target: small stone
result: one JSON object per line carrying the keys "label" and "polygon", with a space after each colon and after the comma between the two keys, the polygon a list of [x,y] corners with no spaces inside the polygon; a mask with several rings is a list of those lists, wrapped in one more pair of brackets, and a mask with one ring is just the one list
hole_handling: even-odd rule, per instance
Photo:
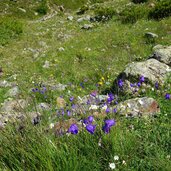
{"label": "small stone", "polygon": [[93,25],[91,24],[85,24],[80,28],[83,29],[88,30],[93,28]]}
{"label": "small stone", "polygon": [[9,90],[8,91],[5,95],[5,97],[14,97],[18,96],[20,92],[18,86],[14,87]]}

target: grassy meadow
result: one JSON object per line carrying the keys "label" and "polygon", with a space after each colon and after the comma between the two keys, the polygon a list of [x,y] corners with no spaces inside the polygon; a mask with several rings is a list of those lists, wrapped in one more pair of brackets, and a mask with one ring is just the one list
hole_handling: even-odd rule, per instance
{"label": "grassy meadow", "polygon": [[[55,135],[54,131],[48,127],[53,123],[61,122],[73,117],[80,121],[92,115],[91,111],[86,114],[69,116],[67,112],[77,100],[78,96],[82,97],[97,90],[99,94],[112,86],[114,80],[125,67],[128,63],[146,60],[152,53],[152,49],[156,44],[167,45],[171,45],[171,0],[149,0],[143,3],[134,3],[130,0],[73,0],[69,1],[65,0],[44,0],[40,1],[32,0],[23,0],[11,1],[1,0],[0,5],[0,66],[3,71],[0,81],[5,80],[16,83],[20,89],[20,93],[17,98],[20,99],[28,99],[29,103],[25,111],[21,111],[26,115],[29,112],[37,110],[35,106],[39,103],[47,102],[51,105],[51,109],[47,111],[41,111],[41,120],[39,124],[33,125],[30,121],[30,119],[7,124],[4,129],[0,130],[0,171],[8,171],[12,170],[17,171],[27,170],[58,171],[105,171],[112,170],[111,163],[114,163],[113,170],[122,171],[171,171],[171,101],[165,98],[165,93],[171,93],[171,80],[170,76],[163,86],[159,88],[159,92],[155,88],[146,91],[143,96],[152,97],[158,101],[161,111],[155,117],[145,118],[127,118],[111,112],[104,118],[94,118],[93,123],[97,126],[95,131],[92,135],[85,129],[83,125],[76,135],[70,134]],[[56,98],[62,96],[68,104],[63,114],[57,115]],[[105,119],[114,119],[116,123],[111,129],[109,134],[105,134],[102,129]],[[66,90],[60,91],[50,90],[48,85],[60,83],[67,86]],[[10,88],[6,87],[0,87],[0,103],[2,104],[7,97],[5,95]],[[33,94],[32,88],[37,88],[41,89],[44,83],[47,88],[46,94]],[[78,19],[88,15],[97,18],[98,21],[91,21],[84,20],[78,23]],[[158,38],[145,38],[145,32],[151,32],[157,34]],[[81,29],[84,24],[92,24],[92,29]],[[118,102],[129,98],[129,96],[120,97],[118,94]],[[49,67],[43,67],[47,61]],[[68,19],[68,16],[73,16],[72,20]],[[74,102],[69,98],[74,97]],[[77,13],[79,9],[82,14]],[[44,18],[50,16],[47,20]],[[51,15],[56,11],[55,15]]]}

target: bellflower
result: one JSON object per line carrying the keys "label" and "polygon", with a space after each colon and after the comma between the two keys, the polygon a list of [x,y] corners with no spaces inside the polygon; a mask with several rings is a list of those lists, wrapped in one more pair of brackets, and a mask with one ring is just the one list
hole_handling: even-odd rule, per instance
{"label": "bellflower", "polygon": [[109,113],[110,112],[110,108],[107,108],[106,111],[106,113]]}
{"label": "bellflower", "polygon": [[87,124],[89,125],[86,126],[86,130],[91,134],[94,134],[96,127],[96,125]]}
{"label": "bellflower", "polygon": [[139,88],[141,86],[141,82],[138,82],[137,85]]}
{"label": "bellflower", "polygon": [[139,79],[141,83],[145,81],[145,77],[144,76],[140,76],[140,79]]}
{"label": "bellflower", "polygon": [[115,120],[113,119],[109,119],[104,121],[107,126],[110,127],[115,125]]}
{"label": "bellflower", "polygon": [[171,100],[171,95],[168,93],[165,94],[165,99],[169,100],[170,98]]}
{"label": "bellflower", "polygon": [[93,116],[89,116],[88,119],[89,123],[92,123],[94,121],[94,117]]}
{"label": "bellflower", "polygon": [[77,134],[78,132],[78,126],[76,124],[72,124],[68,130],[69,133],[73,134]]}
{"label": "bellflower", "polygon": [[119,88],[122,88],[123,86],[123,82],[121,78],[120,80],[119,78],[118,83]]}
{"label": "bellflower", "polygon": [[71,97],[69,99],[71,103],[74,99],[74,97]]}
{"label": "bellflower", "polygon": [[159,87],[159,85],[157,81],[155,84],[155,88],[158,89]]}
{"label": "bellflower", "polygon": [[115,125],[115,120],[111,119],[106,120],[105,121],[104,120],[105,124],[102,129],[104,132],[104,133],[108,134],[110,132],[110,128]]}

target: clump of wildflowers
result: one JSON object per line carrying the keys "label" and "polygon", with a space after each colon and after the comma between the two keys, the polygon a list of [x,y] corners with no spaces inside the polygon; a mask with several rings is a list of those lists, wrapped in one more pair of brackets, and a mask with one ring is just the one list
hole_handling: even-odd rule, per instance
{"label": "clump of wildflowers", "polygon": [[116,124],[114,119],[109,119],[104,121],[105,123],[105,124],[102,129],[103,129],[104,133],[108,134],[110,132],[110,128]]}

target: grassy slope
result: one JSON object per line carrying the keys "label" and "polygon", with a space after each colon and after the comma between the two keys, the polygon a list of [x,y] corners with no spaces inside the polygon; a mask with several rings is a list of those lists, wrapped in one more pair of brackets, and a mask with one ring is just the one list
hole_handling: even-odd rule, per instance
{"label": "grassy slope", "polygon": [[[124,67],[128,63],[135,60],[144,59],[150,55],[153,44],[146,44],[145,40],[143,37],[148,27],[148,31],[154,32],[159,35],[156,44],[171,44],[170,26],[171,18],[167,18],[160,21],[154,21],[140,20],[133,25],[123,24],[114,16],[112,20],[106,23],[97,23],[92,30],[85,31],[80,29],[81,24],[77,24],[75,12],[71,12],[69,15],[74,15],[74,21],[67,21],[67,15],[57,15],[49,20],[40,22],[31,21],[20,19],[24,26],[22,35],[3,47],[0,47],[0,52],[1,56],[0,61],[4,71],[3,79],[7,79],[12,75],[17,74],[17,81],[24,91],[32,87],[32,81],[36,82],[51,79],[58,82],[65,83],[71,82],[74,84],[78,84],[87,77],[90,84],[87,84],[87,90],[73,92],[77,95],[87,94],[90,90],[94,89],[95,85],[101,77],[109,75],[111,82]],[[163,115],[168,113],[170,109],[169,103],[161,97],[154,95],[160,103],[162,108],[161,114],[156,119],[146,120],[137,119],[133,120],[129,120],[117,118],[117,125],[112,131],[110,135],[105,135],[99,131],[93,137],[86,133],[82,133],[78,136],[74,136],[59,138],[54,138],[52,134],[45,133],[44,128],[44,123],[34,127],[28,125],[26,130],[19,134],[12,129],[1,132],[0,147],[0,168],[4,168],[11,170],[72,170],[108,170],[108,163],[113,161],[113,155],[119,155],[120,159],[117,164],[118,170],[161,170],[165,171],[170,169],[171,163],[168,157],[171,151],[169,151],[170,141],[170,126],[169,116]],[[50,61],[51,65],[50,69],[43,69],[42,66],[46,60]],[[40,52],[37,58],[33,53],[29,49],[29,47]],[[48,47],[41,47],[40,41],[46,42]],[[97,146],[100,136],[102,139],[102,147]],[[120,6],[122,2],[119,1],[115,2],[108,2]],[[69,35],[69,38],[65,40],[61,37],[65,34]],[[59,52],[59,47],[64,47],[65,51]],[[130,125],[134,125],[134,130],[129,130]],[[121,164],[124,159],[126,161],[126,165]],[[124,0],[122,3],[128,3],[128,0]],[[46,122],[47,120],[49,115],[44,117]],[[55,145],[49,143],[49,138]],[[91,48],[91,51],[87,51],[86,48]],[[24,93],[25,97],[28,94]],[[4,90],[0,92],[2,94]]]}

